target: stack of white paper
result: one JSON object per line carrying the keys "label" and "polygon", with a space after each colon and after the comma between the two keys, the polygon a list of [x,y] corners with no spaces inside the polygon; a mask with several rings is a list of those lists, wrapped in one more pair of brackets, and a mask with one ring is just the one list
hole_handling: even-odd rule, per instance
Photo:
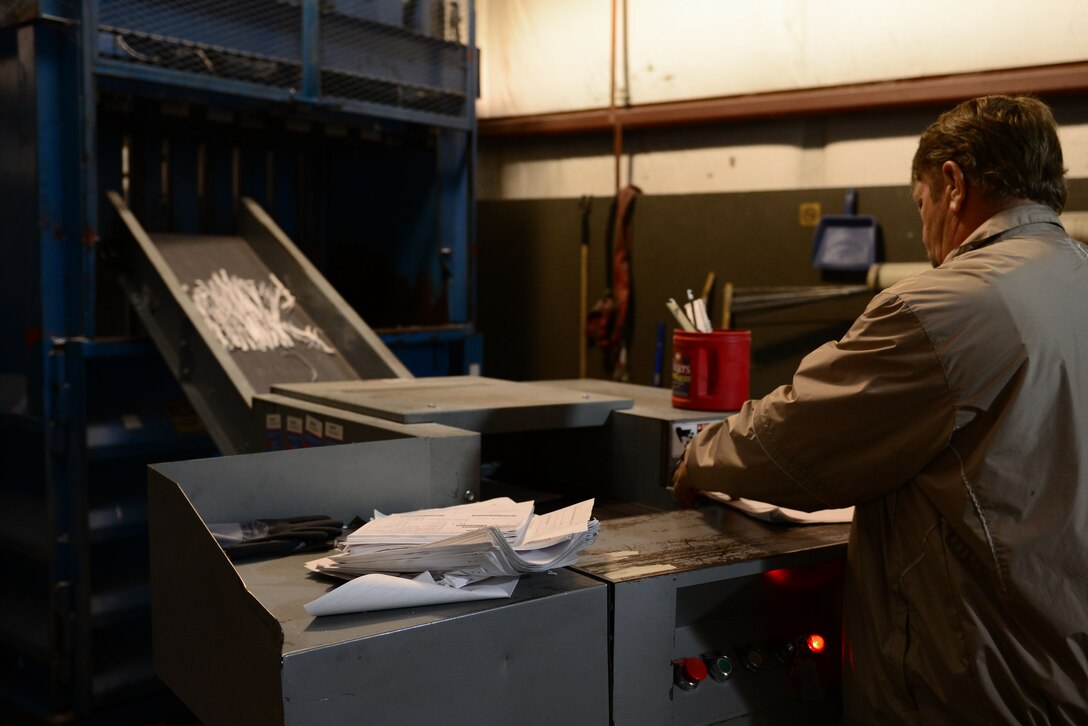
{"label": "stack of white paper", "polygon": [[351,577],[372,573],[417,573],[425,571],[442,574],[448,581],[467,582],[495,576],[508,576],[541,571],[573,564],[581,550],[590,545],[597,537],[597,521],[591,519],[593,499],[544,515],[533,515],[533,502],[516,503],[507,498],[473,504],[385,516],[371,521],[348,536],[342,553],[311,563],[311,570],[343,577]]}
{"label": "stack of white paper", "polygon": [[435,542],[485,527],[496,528],[508,542],[515,543],[523,538],[533,517],[534,501],[518,503],[508,498],[498,498],[482,502],[435,509],[420,510],[387,516],[376,513],[377,517],[346,537],[347,548],[362,551],[368,548],[386,548]]}
{"label": "stack of white paper", "polygon": [[[484,594],[465,586],[490,578],[507,578],[567,566],[577,561],[579,553],[597,539],[599,522],[592,518],[593,499],[544,515],[533,515],[533,502],[517,503],[505,498],[470,504],[377,517],[348,536],[341,553],[306,563],[310,571],[348,579],[359,578],[350,590],[360,592],[357,610],[374,609],[373,605],[364,606],[363,592],[369,588],[369,602],[374,602],[373,588],[390,589],[394,582],[367,577],[374,574],[434,573],[439,579],[424,578],[432,585],[464,591],[465,599],[477,599]],[[397,583],[406,596],[420,597],[424,589],[416,580],[410,584]],[[324,602],[332,593],[305,607],[311,615],[327,614]],[[504,597],[502,588],[488,592],[489,597]],[[420,604],[409,597],[408,603],[397,599],[397,606]],[[343,602],[337,602],[337,612],[346,612]],[[337,597],[356,601],[345,592]]]}

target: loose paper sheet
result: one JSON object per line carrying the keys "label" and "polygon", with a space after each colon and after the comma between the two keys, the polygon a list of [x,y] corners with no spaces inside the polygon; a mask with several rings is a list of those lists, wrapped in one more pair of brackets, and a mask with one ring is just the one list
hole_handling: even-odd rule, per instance
{"label": "loose paper sheet", "polygon": [[791,509],[753,500],[740,498],[734,498],[724,493],[707,491],[702,493],[714,501],[726,504],[759,519],[777,523],[811,524],[832,523],[848,523],[852,521],[854,512],[854,507],[821,510],[813,512],[807,512]]}
{"label": "loose paper sheet", "polygon": [[573,535],[586,531],[587,523],[592,517],[594,499],[590,499],[544,515],[536,515],[531,520],[521,542],[513,547],[517,551],[541,549],[567,540]]}
{"label": "loose paper sheet", "polygon": [[321,597],[303,606],[310,616],[321,616],[468,601],[511,597],[519,577],[491,578],[478,584],[468,585],[458,589],[436,583],[429,572],[424,572],[412,579],[380,574],[370,574],[361,576],[348,581]]}

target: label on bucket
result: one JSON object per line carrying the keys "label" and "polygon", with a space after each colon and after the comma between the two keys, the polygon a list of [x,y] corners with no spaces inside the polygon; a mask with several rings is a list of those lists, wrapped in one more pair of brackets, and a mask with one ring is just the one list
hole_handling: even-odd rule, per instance
{"label": "label on bucket", "polygon": [[681,398],[690,398],[691,370],[691,365],[690,356],[680,352],[675,352],[673,357],[672,368],[672,388],[673,396]]}

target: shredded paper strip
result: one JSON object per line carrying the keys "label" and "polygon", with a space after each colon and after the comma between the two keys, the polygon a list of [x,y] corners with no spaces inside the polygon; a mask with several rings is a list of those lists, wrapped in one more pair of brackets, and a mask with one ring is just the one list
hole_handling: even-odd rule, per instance
{"label": "shredded paper strip", "polygon": [[269,282],[244,279],[220,269],[207,280],[196,280],[190,292],[191,298],[212,332],[228,351],[268,351],[295,347],[296,343],[331,354],[335,351],[323,338],[321,332],[313,325],[300,327],[287,320],[295,306],[296,298],[274,274],[269,274]]}

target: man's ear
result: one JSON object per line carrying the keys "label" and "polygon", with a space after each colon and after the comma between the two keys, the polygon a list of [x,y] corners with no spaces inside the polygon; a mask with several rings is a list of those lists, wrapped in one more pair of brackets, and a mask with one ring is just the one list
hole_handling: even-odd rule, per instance
{"label": "man's ear", "polygon": [[942,188],[947,197],[950,210],[955,213],[961,213],[967,197],[967,183],[961,167],[956,161],[948,160],[941,165],[941,182]]}

